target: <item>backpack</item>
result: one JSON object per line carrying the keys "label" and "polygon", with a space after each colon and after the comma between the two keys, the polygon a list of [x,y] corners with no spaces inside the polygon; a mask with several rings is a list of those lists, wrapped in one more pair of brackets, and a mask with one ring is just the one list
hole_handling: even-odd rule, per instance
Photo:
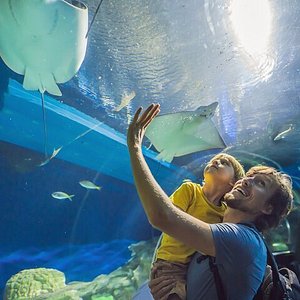
{"label": "backpack", "polygon": [[[262,238],[264,243],[267,250],[267,262],[266,271],[262,282],[253,300],[300,300],[300,284],[296,274],[292,270],[285,268],[278,269],[278,266],[272,253],[262,236]],[[210,269],[213,274],[217,291],[218,299],[221,300],[226,300],[227,298],[217,266],[215,262],[215,258],[210,256],[205,256],[200,258],[199,262],[208,257]],[[241,224],[253,228],[257,230],[253,224],[249,223],[239,223]]]}
{"label": "backpack", "polygon": [[266,270],[263,281],[256,294],[253,300],[300,300],[300,286],[299,281],[296,274],[291,270],[286,267],[279,269],[274,257],[268,246],[264,241],[265,245],[267,249],[268,265],[266,266]]}

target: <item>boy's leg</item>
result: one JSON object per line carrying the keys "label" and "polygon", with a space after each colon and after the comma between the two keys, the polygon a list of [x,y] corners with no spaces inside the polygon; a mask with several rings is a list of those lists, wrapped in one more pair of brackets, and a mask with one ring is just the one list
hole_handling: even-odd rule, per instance
{"label": "boy's leg", "polygon": [[[151,270],[151,274],[149,284],[151,288],[152,294],[155,300],[159,300],[162,297],[167,297],[168,300],[186,300],[186,282],[187,264],[178,263],[166,261],[159,259],[153,264],[153,266]],[[162,295],[162,290],[157,287],[161,286],[164,280],[167,282],[172,282],[172,287],[166,291],[165,295]]]}
{"label": "boy's leg", "polygon": [[176,294],[172,294],[168,296],[170,297],[167,298],[167,300],[181,300],[183,299]]}

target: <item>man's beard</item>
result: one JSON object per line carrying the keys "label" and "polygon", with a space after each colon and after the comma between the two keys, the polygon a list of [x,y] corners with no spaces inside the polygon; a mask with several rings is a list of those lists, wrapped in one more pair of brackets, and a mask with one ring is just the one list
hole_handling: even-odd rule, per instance
{"label": "man's beard", "polygon": [[227,204],[227,206],[229,202],[230,203],[236,201],[235,197],[234,196],[234,195],[229,192],[230,193],[226,193],[224,196],[224,200]]}
{"label": "man's beard", "polygon": [[224,200],[229,208],[236,209],[240,211],[247,212],[249,212],[248,211],[247,207],[244,207],[243,204],[243,200],[241,199],[237,199],[230,193],[228,193],[224,195]]}

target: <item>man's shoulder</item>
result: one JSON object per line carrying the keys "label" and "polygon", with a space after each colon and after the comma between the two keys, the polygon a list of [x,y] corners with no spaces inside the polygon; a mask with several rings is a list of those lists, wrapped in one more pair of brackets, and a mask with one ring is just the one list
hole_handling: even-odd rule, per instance
{"label": "man's shoulder", "polygon": [[240,236],[244,236],[250,238],[257,237],[261,238],[261,236],[257,229],[256,230],[255,226],[250,223],[249,224],[243,223],[229,223],[226,222],[222,223],[210,224],[212,231],[215,232],[222,234],[226,234],[239,237]]}
{"label": "man's shoulder", "polygon": [[266,249],[263,241],[259,233],[253,228],[242,224],[224,223],[212,224],[211,225],[215,248],[215,255],[217,263],[223,264],[226,269],[231,270],[233,265],[241,267],[255,266],[259,268],[265,264],[266,260]]}
{"label": "man's shoulder", "polygon": [[249,230],[254,233],[259,234],[258,230],[256,229],[254,224],[250,223],[236,223],[225,222],[221,223],[211,224],[211,226],[214,226],[218,228],[218,230],[233,231],[246,231],[248,232]]}
{"label": "man's shoulder", "polygon": [[216,246],[222,247],[226,247],[238,250],[239,251],[253,253],[259,249],[261,249],[264,243],[260,234],[254,227],[249,226],[245,224],[235,223],[221,223],[217,224],[210,224]]}

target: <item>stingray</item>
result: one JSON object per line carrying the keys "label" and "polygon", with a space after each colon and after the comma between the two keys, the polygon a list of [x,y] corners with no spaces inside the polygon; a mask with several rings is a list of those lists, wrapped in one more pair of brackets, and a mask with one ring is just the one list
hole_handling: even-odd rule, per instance
{"label": "stingray", "polygon": [[215,102],[207,106],[201,106],[194,111],[186,111],[162,115],[158,116],[151,122],[146,130],[145,135],[159,152],[160,152],[157,158],[167,162],[170,162],[174,159],[172,158],[204,150],[219,148],[225,148],[226,146],[216,127],[211,119],[213,116],[219,103]]}
{"label": "stingray", "polygon": [[38,90],[42,93],[46,91],[51,94],[58,96],[62,95],[57,83],[64,83],[71,79],[79,69],[83,61],[85,55],[87,43],[86,37],[88,29],[88,10],[86,6],[78,1],[71,1],[71,3],[61,0],[0,0],[0,56],[7,66],[17,73],[24,76],[23,87],[28,90]]}
{"label": "stingray", "polygon": [[70,3],[63,0],[0,0],[0,56],[7,66],[18,74],[24,75],[23,87],[28,90],[39,90],[41,93],[45,142],[45,152],[46,162],[55,156],[61,149],[53,152],[52,156],[48,159],[47,150],[47,138],[46,119],[44,101],[44,91],[57,96],[62,95],[57,83],[64,83],[71,79],[78,71],[84,59],[87,45],[87,38],[103,0],[99,3],[91,23],[88,28],[88,11],[87,6],[76,0],[70,0]]}

